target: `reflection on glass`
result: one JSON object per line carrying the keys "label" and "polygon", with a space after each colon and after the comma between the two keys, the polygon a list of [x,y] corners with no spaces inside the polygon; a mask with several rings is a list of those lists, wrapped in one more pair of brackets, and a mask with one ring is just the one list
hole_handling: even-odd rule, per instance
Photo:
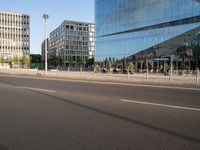
{"label": "reflection on glass", "polygon": [[109,63],[114,64],[116,62],[123,63],[129,61],[144,61],[145,59],[154,60],[164,58],[171,58],[182,61],[183,56],[185,60],[189,59],[193,62],[199,59],[200,27],[200,1],[196,0],[119,0],[95,0],[95,16],[96,30],[95,61],[104,66]]}

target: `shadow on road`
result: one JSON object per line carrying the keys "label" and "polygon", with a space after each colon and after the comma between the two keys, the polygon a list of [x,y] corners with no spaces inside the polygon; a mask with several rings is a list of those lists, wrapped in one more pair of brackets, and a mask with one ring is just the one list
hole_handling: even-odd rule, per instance
{"label": "shadow on road", "polygon": [[102,114],[108,116],[125,121],[127,122],[136,124],[150,129],[155,131],[160,132],[173,136],[178,137],[182,139],[186,140],[200,144],[200,139],[196,138],[186,135],[173,131],[163,128],[158,127],[154,125],[149,124],[136,120],[131,119],[123,116],[102,110],[88,106],[72,101],[59,97],[52,95],[51,95],[37,91],[32,91],[38,93],[47,97],[52,98],[59,101],[66,103],[71,104],[75,106],[83,108],[93,112]]}

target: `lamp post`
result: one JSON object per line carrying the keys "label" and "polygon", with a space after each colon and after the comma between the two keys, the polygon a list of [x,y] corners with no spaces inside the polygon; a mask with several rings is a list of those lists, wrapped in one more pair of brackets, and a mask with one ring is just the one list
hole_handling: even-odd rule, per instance
{"label": "lamp post", "polygon": [[45,22],[45,74],[47,77],[47,64],[48,66],[47,61],[47,31],[46,33],[47,26],[46,28],[47,24],[47,21],[49,17],[48,14],[44,14],[43,17],[43,18]]}

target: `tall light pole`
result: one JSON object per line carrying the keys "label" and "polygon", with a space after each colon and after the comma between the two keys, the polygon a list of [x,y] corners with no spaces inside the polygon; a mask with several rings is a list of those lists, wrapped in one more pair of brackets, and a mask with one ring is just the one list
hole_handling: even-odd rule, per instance
{"label": "tall light pole", "polygon": [[47,31],[46,33],[47,26],[46,28],[47,24],[47,21],[49,17],[48,14],[44,14],[43,17],[43,18],[45,22],[45,74],[47,77],[47,68],[48,70],[47,65],[48,65],[47,62]]}

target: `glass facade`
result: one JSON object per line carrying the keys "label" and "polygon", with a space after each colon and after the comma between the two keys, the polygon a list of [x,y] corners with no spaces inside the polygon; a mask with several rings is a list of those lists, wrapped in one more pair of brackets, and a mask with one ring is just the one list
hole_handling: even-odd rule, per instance
{"label": "glass facade", "polygon": [[200,39],[200,0],[95,0],[95,20],[96,28],[95,51],[95,61],[104,65],[108,62],[114,63],[123,60],[135,60],[156,59],[160,59],[165,57],[176,58],[177,60],[182,59],[183,56],[191,60],[199,59]]}

